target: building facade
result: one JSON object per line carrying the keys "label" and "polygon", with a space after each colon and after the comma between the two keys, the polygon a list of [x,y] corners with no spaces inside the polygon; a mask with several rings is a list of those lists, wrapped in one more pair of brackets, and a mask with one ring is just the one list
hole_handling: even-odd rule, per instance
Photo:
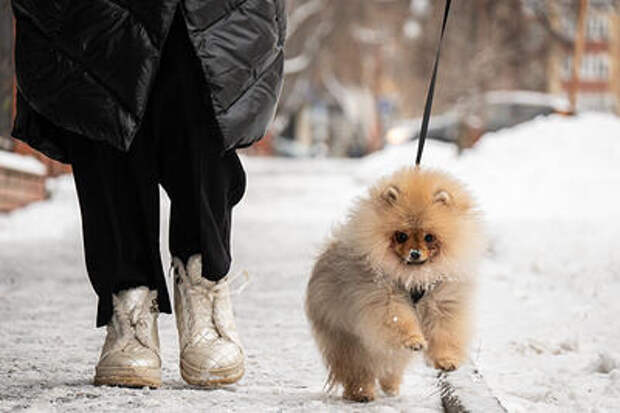
{"label": "building facade", "polygon": [[[620,113],[620,17],[612,2],[603,0],[596,1],[592,0],[589,4],[587,11],[584,50],[579,71],[579,78],[577,86],[577,111],[590,110]],[[573,49],[564,47],[558,44],[553,47],[549,63],[548,89],[550,93],[559,94],[567,93],[575,85],[572,78],[573,64]],[[576,18],[574,13],[559,10],[559,17],[555,20],[559,31],[569,39],[574,39],[576,31]]]}

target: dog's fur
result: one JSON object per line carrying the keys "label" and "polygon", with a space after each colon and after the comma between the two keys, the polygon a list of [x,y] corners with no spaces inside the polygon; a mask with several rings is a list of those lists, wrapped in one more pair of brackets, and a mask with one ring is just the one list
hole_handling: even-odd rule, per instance
{"label": "dog's fur", "polygon": [[[479,218],[473,200],[461,184],[445,173],[413,167],[403,169],[379,181],[352,209],[345,223],[335,229],[332,238],[315,264],[307,290],[306,309],[317,342],[329,370],[328,384],[331,390],[336,383],[344,386],[344,398],[356,401],[369,401],[375,398],[375,383],[378,378],[382,390],[391,396],[398,393],[404,369],[415,352],[425,350],[428,360],[437,368],[448,370],[456,369],[465,359],[470,333],[469,309],[477,267],[484,245]],[[413,289],[424,289],[426,293],[414,307],[411,295]]]}

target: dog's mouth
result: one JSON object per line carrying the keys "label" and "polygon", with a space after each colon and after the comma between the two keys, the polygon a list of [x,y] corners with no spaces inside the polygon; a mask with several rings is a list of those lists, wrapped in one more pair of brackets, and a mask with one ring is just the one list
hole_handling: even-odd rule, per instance
{"label": "dog's mouth", "polygon": [[405,263],[408,265],[421,265],[425,264],[428,260],[429,259],[423,259],[425,260],[420,260],[416,261],[412,260],[405,260]]}

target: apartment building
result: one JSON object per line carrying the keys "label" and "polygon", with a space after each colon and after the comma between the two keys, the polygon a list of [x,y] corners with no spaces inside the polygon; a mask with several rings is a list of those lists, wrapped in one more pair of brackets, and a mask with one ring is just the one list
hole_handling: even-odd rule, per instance
{"label": "apartment building", "polygon": [[[577,86],[577,110],[589,110],[606,111],[620,113],[620,16],[612,1],[606,0],[590,0],[587,11],[585,41],[584,50],[579,71],[579,80]],[[556,44],[552,49],[549,61],[548,88],[550,92],[558,94],[565,93],[573,87],[572,71],[573,67],[573,48],[564,48]],[[576,31],[576,20],[574,13],[560,12],[557,22],[560,30],[567,38],[574,39]]]}

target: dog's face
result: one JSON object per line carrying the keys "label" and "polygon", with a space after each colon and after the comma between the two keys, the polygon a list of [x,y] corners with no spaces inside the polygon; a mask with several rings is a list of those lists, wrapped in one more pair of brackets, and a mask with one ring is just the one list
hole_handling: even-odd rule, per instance
{"label": "dog's face", "polygon": [[407,228],[401,230],[395,231],[391,241],[390,247],[399,258],[407,265],[423,265],[431,260],[439,254],[441,245],[436,236],[429,231],[421,228]]}
{"label": "dog's face", "polygon": [[453,197],[447,190],[437,187],[431,188],[432,198],[422,193],[405,193],[395,182],[390,184],[380,192],[380,201],[375,204],[380,208],[385,208],[381,213],[386,217],[384,223],[388,225],[384,236],[389,236],[389,248],[404,265],[415,265],[420,266],[438,259],[441,253],[442,242],[448,241],[446,234],[442,234],[442,222],[448,220],[453,221],[448,225],[455,226],[452,208],[454,204]]}
{"label": "dog's face", "polygon": [[360,255],[368,258],[370,263],[386,276],[397,279],[406,284],[432,282],[438,277],[451,276],[467,267],[468,262],[477,261],[482,247],[482,239],[473,202],[461,183],[444,173],[413,168],[405,168],[382,180],[370,190],[369,197],[361,200],[351,216],[346,235],[360,251]]}

